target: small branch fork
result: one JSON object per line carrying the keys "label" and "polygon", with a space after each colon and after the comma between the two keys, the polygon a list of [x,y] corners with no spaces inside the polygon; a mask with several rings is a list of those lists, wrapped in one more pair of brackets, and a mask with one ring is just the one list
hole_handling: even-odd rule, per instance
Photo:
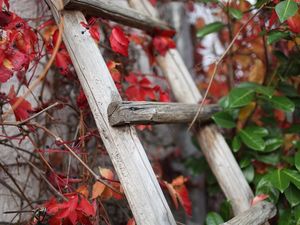
{"label": "small branch fork", "polygon": [[188,132],[189,131],[196,121],[199,114],[203,108],[204,104],[209,92],[214,79],[220,65],[228,53],[239,36],[240,34],[245,28],[260,12],[269,2],[270,1],[268,1],[259,8],[256,13],[255,13],[249,18],[245,24],[243,24],[235,35],[234,37],[221,56],[215,63],[215,64],[212,76],[211,77],[206,91],[201,102],[197,112],[193,120],[190,124],[188,128]]}
{"label": "small branch fork", "polygon": [[9,122],[4,122],[0,125],[15,126],[19,127],[24,125],[37,127],[38,128],[44,130],[46,133],[54,138],[56,143],[63,145],[73,156],[74,157],[86,168],[95,179],[96,180],[103,184],[115,192],[119,194],[123,194],[121,192],[112,186],[107,182],[100,176],[95,173],[84,161],[74,152],[72,148],[68,145],[57,135],[53,132],[47,128],[43,126],[38,123],[33,122],[31,123],[24,124],[23,120],[21,123]]}

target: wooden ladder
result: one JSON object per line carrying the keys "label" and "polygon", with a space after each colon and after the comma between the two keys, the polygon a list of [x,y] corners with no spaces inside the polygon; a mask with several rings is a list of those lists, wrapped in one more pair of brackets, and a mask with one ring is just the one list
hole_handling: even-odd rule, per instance
{"label": "wooden ladder", "polygon": [[[121,7],[108,0],[46,0],[57,23],[60,23],[60,15],[64,14],[64,24],[63,39],[72,61],[79,79],[88,101],[101,137],[114,166],[137,224],[142,225],[172,225],[176,223],[136,132],[135,128],[127,124],[136,123],[143,123],[190,122],[198,107],[197,103],[202,98],[177,50],[170,50],[165,57],[158,56],[157,60],[169,81],[174,94],[177,100],[186,104],[175,103],[123,102],[113,81],[109,71],[98,47],[88,32],[82,32],[83,28],[81,22],[87,23],[82,12],[116,21],[122,24],[150,31],[171,29],[167,25],[155,17],[156,13],[154,8],[144,0],[129,0],[130,5],[139,9],[138,11]],[[262,224],[275,214],[276,209],[271,203],[262,202],[255,206],[250,208],[250,204],[253,194],[226,142],[215,126],[207,126],[200,129],[197,135],[202,150],[225,195],[231,203],[235,214],[241,214],[224,224]],[[218,106],[212,105],[206,107],[200,115],[198,119],[207,119],[214,112],[220,110]],[[183,113],[177,114],[172,120],[168,120],[171,111],[178,110],[178,106]]]}

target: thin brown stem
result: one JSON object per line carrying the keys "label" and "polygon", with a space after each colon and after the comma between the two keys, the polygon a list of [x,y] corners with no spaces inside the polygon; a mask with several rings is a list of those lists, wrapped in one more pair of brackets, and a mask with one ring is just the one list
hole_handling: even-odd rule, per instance
{"label": "thin brown stem", "polygon": [[197,112],[193,120],[190,125],[189,124],[188,131],[189,131],[194,124],[197,119],[197,118],[203,107],[206,99],[207,97],[213,81],[220,65],[223,60],[228,53],[239,36],[240,34],[249,23],[257,16],[264,6],[268,4],[268,2],[267,2],[261,6],[257,11],[257,12],[250,17],[245,24],[242,25],[226,49],[221,56],[215,63],[214,69],[213,71],[213,75],[212,75],[208,85],[208,87],[201,102]]}

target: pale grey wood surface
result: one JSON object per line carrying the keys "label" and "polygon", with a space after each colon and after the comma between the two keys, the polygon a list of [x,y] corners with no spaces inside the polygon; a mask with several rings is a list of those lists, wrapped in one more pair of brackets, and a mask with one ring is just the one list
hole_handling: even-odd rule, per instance
{"label": "pale grey wood surface", "polygon": [[222,225],[259,225],[263,224],[276,215],[276,207],[272,203],[264,201],[262,201],[251,207],[251,208],[235,217],[225,223],[221,224]]}
{"label": "pale grey wood surface", "polygon": [[146,15],[141,13],[136,10],[126,8],[115,4],[114,1],[100,0],[64,0],[64,5],[65,9],[70,10],[79,10],[89,15],[96,16],[107,19],[112,20],[125,25],[137,28],[144,30],[153,32],[159,30],[171,30],[172,28],[165,23],[155,18]]}
{"label": "pale grey wood surface", "polygon": [[[113,164],[124,190],[127,199],[136,221],[140,225],[154,225],[159,224],[163,225],[176,224],[172,214],[167,203],[142,145],[136,134],[136,130],[131,126],[126,126],[119,128],[114,128],[109,125],[107,111],[108,105],[113,101],[121,101],[121,98],[114,83],[104,60],[96,44],[88,32],[82,33],[82,26],[79,22],[86,22],[83,13],[76,11],[63,11],[65,26],[63,35],[63,39],[71,58],[81,84],[86,95],[103,142],[109,154]],[[47,0],[51,7],[53,13],[58,21],[58,16],[57,9],[60,5],[55,5],[56,1]]]}
{"label": "pale grey wood surface", "polygon": [[[206,126],[198,132],[197,137],[202,151],[226,197],[231,202],[235,215],[236,215],[246,210],[250,207],[250,203],[253,197],[253,193],[231,151],[224,138],[215,126]],[[157,60],[172,88],[174,95],[179,102],[188,103],[197,103],[202,98],[193,80],[180,55],[176,49],[170,49],[165,57],[159,56]],[[144,6],[144,13],[152,12],[154,9],[151,5],[144,3],[148,0],[127,0],[132,8],[138,7],[140,12]],[[149,15],[154,15],[155,14],[147,14]]]}
{"label": "pale grey wood surface", "polygon": [[[109,105],[108,110],[109,121],[112,126],[117,126],[129,124],[155,124],[178,123],[186,123],[191,122],[194,118],[197,112],[199,105],[197,104],[170,103],[154,102],[137,102],[123,101],[121,102],[113,102]],[[214,113],[221,111],[221,107],[215,104],[213,105],[206,105],[198,116],[198,121],[205,121],[209,120]]]}

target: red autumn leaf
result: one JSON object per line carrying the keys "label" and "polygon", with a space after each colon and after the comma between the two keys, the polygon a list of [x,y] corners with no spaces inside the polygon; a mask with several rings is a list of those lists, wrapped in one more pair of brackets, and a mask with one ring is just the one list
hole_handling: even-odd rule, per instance
{"label": "red autumn leaf", "polygon": [[21,103],[14,109],[14,113],[17,121],[21,121],[26,119],[29,117],[29,113],[32,111],[32,107],[30,103],[22,97],[16,97],[16,94],[14,90],[14,86],[12,86],[8,95],[10,105],[13,106],[16,102],[21,100]]}
{"label": "red autumn leaf", "polygon": [[184,176],[179,176],[172,181],[172,185],[176,191],[177,195],[177,197],[180,203],[183,207],[187,215],[191,216],[192,212],[192,206],[191,201],[189,197],[188,191],[184,183],[187,181],[187,178],[182,177]]}
{"label": "red autumn leaf", "polygon": [[164,181],[164,183],[166,187],[167,188],[170,195],[174,204],[176,209],[178,209],[178,204],[177,193],[172,184],[168,183],[169,182]]}
{"label": "red autumn leaf", "polygon": [[152,5],[155,6],[157,4],[157,0],[149,0]]}
{"label": "red autumn leaf", "polygon": [[126,37],[122,29],[118,26],[114,28],[113,27],[109,40],[110,40],[110,44],[114,52],[119,53],[125,56],[128,56],[128,49],[129,41],[128,37]]}
{"label": "red autumn leaf", "polygon": [[163,91],[160,91],[160,97],[159,101],[162,102],[169,102],[170,101],[170,97],[168,93]]}
{"label": "red autumn leaf", "polygon": [[55,58],[55,65],[59,70],[62,75],[68,75],[70,71],[69,67],[71,64],[71,60],[69,55],[66,49],[61,49],[57,54]]}
{"label": "red autumn leaf", "polygon": [[155,100],[155,91],[153,87],[151,86],[151,82],[146,78],[138,79],[135,74],[131,73],[130,72],[129,76],[125,77],[125,79],[128,83],[132,84],[126,89],[125,93],[128,99],[131,100],[141,101],[149,99],[151,100]]}
{"label": "red autumn leaf", "polygon": [[14,73],[3,66],[0,66],[0,83],[4,83],[5,82],[12,77],[13,74]]}
{"label": "red autumn leaf", "polygon": [[128,220],[127,225],[136,225],[134,218],[132,218]]}
{"label": "red autumn leaf", "polygon": [[293,32],[298,34],[299,32],[300,34],[300,12],[298,11],[299,12],[295,15],[291,17],[287,20],[287,25],[288,23],[289,29]]}
{"label": "red autumn leaf", "polygon": [[13,52],[12,50],[8,56],[7,54],[7,59],[9,60],[12,66],[12,70],[17,71],[18,71],[25,67],[27,70],[27,68],[29,64],[29,59],[27,55],[19,51],[13,50]]}
{"label": "red autumn leaf", "polygon": [[84,110],[88,108],[88,104],[87,99],[84,93],[83,89],[80,89],[79,94],[78,94],[76,99],[77,105],[80,108],[78,109]]}
{"label": "red autumn leaf", "polygon": [[261,201],[265,200],[265,199],[269,198],[269,195],[264,194],[260,194],[260,195],[255,196],[252,201],[251,204],[252,206],[260,202]]}
{"label": "red autumn leaf", "polygon": [[81,211],[87,216],[95,216],[96,212],[94,207],[90,203],[87,199],[83,198],[82,199],[81,197],[80,202],[77,208],[75,209]]}
{"label": "red autumn leaf", "polygon": [[276,22],[278,21],[278,17],[276,12],[277,11],[273,10],[268,23],[268,29],[272,29],[271,28],[275,23]]}
{"label": "red autumn leaf", "polygon": [[79,223],[87,225],[92,225],[91,218],[95,216],[96,211],[94,206],[82,195],[79,195],[76,193],[63,194],[68,200],[60,203],[54,198],[44,204],[47,213],[50,217],[49,222],[48,220],[49,225],[71,225],[69,224],[75,225]]}
{"label": "red autumn leaf", "polygon": [[113,79],[115,83],[121,83],[121,74],[117,68],[116,70],[116,66],[120,64],[118,63],[117,63],[111,60],[110,59],[107,63],[107,66]]}
{"label": "red autumn leaf", "polygon": [[6,26],[10,23],[12,18],[12,14],[8,12],[4,11],[0,11],[0,27],[4,27]]}
{"label": "red autumn leaf", "polygon": [[162,36],[155,36],[152,42],[155,49],[160,55],[165,56],[165,55],[169,49],[174,48],[176,48],[176,45],[174,41],[170,37]]}
{"label": "red autumn leaf", "polygon": [[89,19],[88,24],[84,23],[85,22],[80,22],[81,25],[88,30],[91,36],[96,42],[97,43],[101,42],[100,41],[100,32],[98,23],[96,23],[97,21],[97,19],[93,17]]}

